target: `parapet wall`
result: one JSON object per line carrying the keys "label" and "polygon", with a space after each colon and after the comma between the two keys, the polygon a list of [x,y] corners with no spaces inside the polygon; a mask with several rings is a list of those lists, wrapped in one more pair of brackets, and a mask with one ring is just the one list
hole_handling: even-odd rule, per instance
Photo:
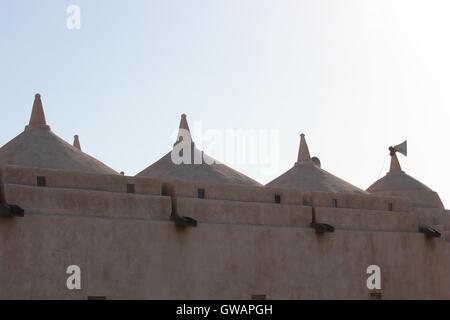
{"label": "parapet wall", "polygon": [[170,182],[163,182],[163,194],[169,196],[176,198],[198,198],[201,189],[204,199],[249,202],[274,203],[277,201],[282,204],[331,207],[336,204],[339,208],[346,208],[385,211],[407,212],[411,211],[411,208],[409,199],[391,196],[355,195],[338,194],[317,192],[302,192],[294,190],[281,188],[261,187],[250,187],[198,182],[172,181]]}
{"label": "parapet wall", "polygon": [[405,197],[411,200],[411,204],[413,207],[426,208],[435,208],[444,209],[444,206],[437,192],[432,191],[416,190],[401,190],[397,191],[382,191],[376,192],[376,196],[399,197]]}
{"label": "parapet wall", "polygon": [[171,212],[171,202],[169,197],[146,195],[107,192],[87,190],[24,186],[22,185],[4,184],[4,196],[7,203],[18,205],[27,212],[38,213],[66,215],[91,216],[109,218],[136,218],[162,220],[169,220]]}
{"label": "parapet wall", "polygon": [[198,198],[199,189],[204,190],[204,198],[212,200],[222,200],[235,201],[250,202],[271,203],[275,203],[275,196],[279,196],[280,203],[284,204],[303,205],[303,193],[299,191],[286,189],[263,187],[241,186],[222,184],[216,184],[201,182],[172,181],[170,182],[163,182],[163,194],[176,198],[180,197],[187,198]]}
{"label": "parapet wall", "polygon": [[0,168],[0,183],[34,186],[37,186],[37,177],[45,177],[46,183],[46,187],[55,188],[63,188],[113,192],[120,193],[127,193],[128,184],[134,185],[134,193],[138,194],[155,195],[162,195],[162,189],[161,180],[137,177],[132,177],[117,175],[98,174],[74,172],[68,171],[49,169],[20,167],[18,166],[4,166]]}
{"label": "parapet wall", "polygon": [[221,200],[215,200],[188,198],[178,198],[174,199],[174,209],[179,215],[192,217],[200,223],[206,222],[211,223],[243,224],[250,225],[264,225],[281,226],[304,227],[309,227],[312,220],[312,211],[311,207],[295,205],[249,202],[244,202]]}
{"label": "parapet wall", "polygon": [[355,209],[373,210],[380,211],[384,211],[407,212],[411,211],[411,207],[409,199],[391,196],[360,195],[335,194],[331,193],[313,192],[305,193],[305,204],[316,207],[333,207]]}
{"label": "parapet wall", "polygon": [[419,223],[420,226],[443,225],[450,223],[450,221],[448,217],[450,216],[445,210],[436,208],[432,208],[414,207],[413,209],[414,211],[417,215]]}
{"label": "parapet wall", "polygon": [[386,231],[411,232],[418,232],[418,222],[417,215],[413,212],[398,212],[367,210],[357,209],[321,207],[315,207],[315,217],[317,222],[330,224],[338,229],[361,230]]}
{"label": "parapet wall", "polygon": [[[19,205],[28,212],[54,214],[81,215],[110,218],[138,218],[168,221],[171,214],[194,218],[200,223],[211,223],[309,227],[314,218],[318,222],[331,224],[337,229],[385,231],[417,232],[419,223],[417,215],[428,217],[427,213],[411,211],[409,199],[383,196],[364,196],[311,192],[307,193],[282,188],[252,187],[196,182],[175,181],[162,183],[158,180],[146,178],[137,178],[114,175],[89,174],[46,169],[6,166],[0,169],[1,179],[1,194],[7,203]],[[45,186],[37,186],[37,177],[45,177]],[[126,188],[133,184],[133,193]]]}

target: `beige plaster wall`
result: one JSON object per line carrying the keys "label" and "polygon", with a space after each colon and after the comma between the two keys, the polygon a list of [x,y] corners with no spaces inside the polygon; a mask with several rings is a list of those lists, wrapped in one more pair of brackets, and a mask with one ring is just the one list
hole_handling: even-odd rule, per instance
{"label": "beige plaster wall", "polygon": [[264,203],[231,201],[221,200],[213,200],[189,198],[175,198],[174,212],[182,216],[189,216],[201,222],[223,223],[236,224],[251,224],[297,226],[309,227],[312,220],[312,212],[311,207],[292,205]]}
{"label": "beige plaster wall", "polygon": [[[168,220],[172,212],[182,216],[188,216],[200,221],[217,223],[277,225],[309,227],[312,220],[312,207],[306,206],[257,202],[251,202],[189,198],[172,198],[164,196],[153,196],[88,190],[44,187],[35,187],[24,185],[4,184],[2,189],[6,203],[20,205],[23,209],[47,214],[60,213],[70,215],[84,215],[108,217],[114,218],[119,217],[150,218],[161,220]],[[316,218],[318,222],[324,222],[340,228],[347,228],[363,230],[381,230],[418,231],[418,223],[416,214],[412,212],[395,212],[355,209],[320,207],[315,207]]]}
{"label": "beige plaster wall", "polygon": [[198,198],[198,189],[205,189],[205,199],[218,200],[224,200],[250,202],[254,202],[275,203],[275,195],[280,195],[282,204],[310,205],[311,206],[332,206],[332,199],[337,199],[339,207],[360,209],[377,210],[388,210],[390,202],[392,203],[393,211],[398,211],[407,212],[411,210],[410,201],[405,198],[390,196],[378,196],[370,195],[366,196],[339,194],[324,193],[320,192],[310,192],[306,193],[288,189],[281,188],[259,187],[251,187],[196,182],[174,181],[163,183],[164,194],[173,197]]}
{"label": "beige plaster wall", "polygon": [[[332,234],[316,235],[312,229],[298,227],[239,225],[202,223],[196,228],[179,230],[170,222],[123,218],[111,219],[88,217],[72,217],[60,215],[38,215],[31,213],[22,219],[0,219],[0,298],[44,298],[84,299],[88,296],[98,295],[113,299],[121,298],[150,299],[247,299],[253,294],[266,294],[268,299],[315,299],[346,298],[369,299],[369,292],[366,286],[366,267],[372,264],[380,265],[382,274],[382,299],[450,299],[449,271],[449,244],[439,239],[426,239],[422,234],[397,232],[374,232],[339,230]],[[80,265],[82,272],[82,291],[70,291],[66,289],[66,267],[73,264]]]}
{"label": "beige plaster wall", "polygon": [[411,211],[410,201],[405,198],[373,195],[365,196],[356,195],[338,194],[315,192],[305,193],[305,204],[315,206],[332,206],[332,200],[337,198],[338,207],[343,208],[363,209],[374,210],[379,210],[383,211],[389,209],[389,203],[392,203],[393,211],[401,211],[406,212]]}
{"label": "beige plaster wall", "polygon": [[[4,168],[0,173],[0,198],[25,209],[25,218],[0,218],[0,298],[47,299],[56,298],[83,299],[89,296],[106,296],[110,298],[157,299],[247,299],[254,294],[266,294],[269,299],[318,299],[345,298],[368,299],[366,267],[372,264],[380,265],[382,272],[382,298],[387,299],[450,299],[450,251],[448,230],[441,239],[428,239],[417,231],[418,224],[426,222],[448,224],[448,211],[417,208],[411,211],[409,200],[400,198],[308,193],[260,187],[254,188],[182,183],[168,189],[175,197],[161,196],[161,183],[155,180],[120,177],[110,179],[108,175],[84,175],[48,170],[19,170],[15,168]],[[66,287],[66,267],[74,263],[82,268],[82,291],[69,291]],[[181,215],[190,216],[200,221],[197,228],[177,229],[169,219],[173,210]],[[317,221],[333,224],[336,232],[318,235],[308,226],[312,219],[313,205]],[[142,194],[127,194],[122,188],[127,181],[142,181]],[[42,174],[47,177],[47,187],[34,187],[36,176]],[[197,188],[205,188],[207,199],[197,199]],[[274,195],[281,193],[282,204],[274,204]],[[338,199],[338,208],[331,208],[332,198]],[[386,211],[388,202],[393,202],[393,211]]]}
{"label": "beige plaster wall", "polygon": [[315,210],[316,221],[318,222],[330,224],[336,228],[343,229],[368,230],[389,231],[416,232],[418,231],[419,227],[417,216],[415,212],[400,212],[382,211],[355,209],[322,207],[316,207]]}
{"label": "beige plaster wall", "polygon": [[85,173],[48,169],[36,168],[29,168],[13,166],[4,166],[0,168],[2,177],[0,181],[9,184],[18,184],[23,185],[36,186],[37,175],[46,177],[46,183],[48,187],[91,190],[100,191],[106,191],[122,193],[127,193],[127,184],[135,184],[135,193],[139,194],[158,195],[162,195],[162,186],[159,180],[148,178],[122,176],[120,175],[112,175]]}
{"label": "beige plaster wall", "polygon": [[445,219],[449,216],[448,215],[445,210],[436,208],[430,208],[414,207],[413,209],[415,213],[416,212],[420,226],[441,225],[445,225],[447,220]]}
{"label": "beige plaster wall", "polygon": [[205,189],[205,199],[218,200],[224,200],[248,202],[252,202],[275,203],[275,195],[280,195],[282,204],[294,204],[303,205],[303,193],[293,190],[282,189],[278,188],[241,186],[200,182],[171,181],[173,182],[163,182],[163,187],[165,194],[174,197],[197,198],[198,194],[198,189]]}
{"label": "beige plaster wall", "polygon": [[377,196],[395,196],[404,197],[411,199],[411,203],[414,207],[437,208],[444,209],[443,204],[439,196],[436,192],[432,191],[414,190],[401,190],[397,191],[385,191],[376,193]]}
{"label": "beige plaster wall", "polygon": [[84,215],[108,217],[112,218],[121,217],[146,218],[169,220],[171,212],[171,201],[169,197],[107,192],[75,189],[65,189],[4,184],[4,196],[7,203],[18,205],[23,208],[26,212],[32,211],[50,214],[56,213],[70,215]]}

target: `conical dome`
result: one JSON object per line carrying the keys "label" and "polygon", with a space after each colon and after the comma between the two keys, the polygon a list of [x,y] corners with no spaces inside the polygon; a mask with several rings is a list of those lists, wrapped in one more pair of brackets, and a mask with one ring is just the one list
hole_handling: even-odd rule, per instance
{"label": "conical dome", "polygon": [[[174,145],[174,149],[159,160],[138,174],[137,176],[147,177],[160,179],[164,181],[178,180],[189,181],[197,181],[250,186],[260,186],[259,183],[245,175],[221,163],[207,155],[202,151],[196,148],[194,142],[193,144],[185,113],[181,117],[178,136]],[[182,142],[190,148],[191,154],[189,158],[191,162],[176,164],[173,159],[174,153]]]}
{"label": "conical dome", "polygon": [[381,195],[398,196],[408,198],[411,200],[411,204],[416,207],[444,208],[443,204],[437,193],[421,182],[402,171],[399,161],[395,152],[391,152],[391,160],[390,171],[383,177],[372,184],[367,190],[369,193]]}
{"label": "conical dome", "polygon": [[292,168],[277,178],[267,184],[268,187],[277,187],[294,189],[305,192],[324,192],[350,194],[367,194],[366,192],[347,182],[320,168],[317,162],[312,161],[309,152],[309,150],[303,133],[301,137],[297,161]]}
{"label": "conical dome", "polygon": [[118,174],[114,170],[92,157],[66,142],[52,132],[46,123],[45,116],[41,101],[40,95],[36,94],[29,125],[26,126],[24,131],[12,140],[0,148],[0,165],[12,165],[44,168],[107,174]]}

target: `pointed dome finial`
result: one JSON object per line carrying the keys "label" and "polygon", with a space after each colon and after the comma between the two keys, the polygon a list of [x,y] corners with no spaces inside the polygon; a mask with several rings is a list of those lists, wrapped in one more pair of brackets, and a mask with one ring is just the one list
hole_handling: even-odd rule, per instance
{"label": "pointed dome finial", "polygon": [[25,129],[40,128],[46,129],[50,129],[50,128],[46,123],[45,113],[44,112],[41,99],[41,96],[38,92],[35,96],[35,97],[30,118],[29,125],[27,125]]}
{"label": "pointed dome finial", "polygon": [[179,124],[179,129],[184,129],[190,132],[189,126],[187,122],[186,116],[187,115],[183,113],[181,116],[180,125]]}
{"label": "pointed dome finial", "polygon": [[298,155],[297,163],[305,162],[307,161],[311,161],[311,159],[307,143],[306,142],[305,135],[302,133],[300,136],[300,145]]}
{"label": "pointed dome finial", "polygon": [[390,152],[391,160],[389,173],[394,172],[403,172],[397,156],[395,148],[391,147],[389,148]]}
{"label": "pointed dome finial", "polygon": [[79,139],[79,136],[78,135],[74,135],[74,139],[73,146],[81,151],[81,147]]}
{"label": "pointed dome finial", "polygon": [[183,113],[181,116],[180,125],[179,124],[179,129],[176,141],[174,144],[175,145],[182,141],[184,139],[182,138],[188,136],[190,137],[192,143],[192,138],[190,132],[189,126],[187,121],[186,114]]}

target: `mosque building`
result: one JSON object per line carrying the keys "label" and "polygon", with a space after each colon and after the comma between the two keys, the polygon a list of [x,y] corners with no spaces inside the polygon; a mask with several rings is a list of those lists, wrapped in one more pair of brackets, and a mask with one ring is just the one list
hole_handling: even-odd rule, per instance
{"label": "mosque building", "polygon": [[[197,148],[192,140],[186,115],[182,115],[177,138],[171,151],[133,177],[121,174],[83,151],[77,134],[71,144],[58,137],[47,124],[40,95],[36,94],[29,123],[23,132],[0,148],[0,299],[450,299],[450,210],[446,210],[437,193],[402,170],[396,153],[406,154],[406,144],[390,147],[391,164],[389,172],[365,191],[325,170],[317,157],[311,157],[305,136],[301,134],[297,161],[290,169],[264,186],[251,178],[215,160]],[[174,163],[172,155],[179,150],[180,144],[188,145],[181,155],[201,162]]]}

